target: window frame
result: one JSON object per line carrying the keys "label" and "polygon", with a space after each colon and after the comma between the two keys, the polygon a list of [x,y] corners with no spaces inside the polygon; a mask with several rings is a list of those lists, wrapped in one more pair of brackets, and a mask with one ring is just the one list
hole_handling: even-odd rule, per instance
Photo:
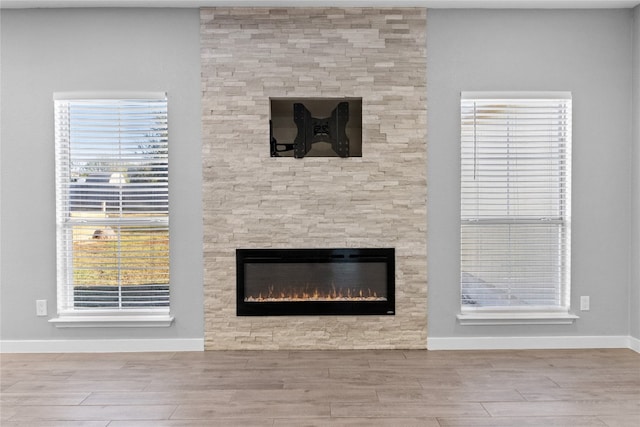
{"label": "window frame", "polygon": [[[571,223],[571,92],[476,92],[461,92],[460,104],[461,156],[460,240],[460,294],[459,298],[460,312],[457,317],[461,325],[533,324],[571,324],[579,317],[570,313],[571,299],[570,261]],[[470,180],[465,180],[465,159],[464,150],[468,148],[469,138],[465,139],[465,102],[491,102],[509,104],[518,104],[521,108],[529,103],[529,107],[539,100],[562,100],[568,108],[568,118],[564,130],[568,133],[564,143],[567,150],[559,162],[567,162],[558,169],[566,168],[559,172],[561,186],[565,186],[559,198],[559,204],[565,204],[559,217],[530,217],[504,216],[479,213],[479,217],[473,218],[467,215],[467,207],[472,206],[479,210],[486,209],[486,202],[476,204],[465,205],[465,185],[469,184]],[[496,305],[476,306],[466,303],[463,294],[463,257],[466,253],[463,249],[465,228],[473,230],[475,226],[492,225],[504,225],[510,230],[512,225],[539,224],[544,223],[552,226],[558,224],[559,262],[563,269],[559,274],[559,288],[553,288],[560,292],[560,303],[556,305],[512,305],[502,306]],[[475,151],[477,142],[474,130],[472,158],[476,159]],[[508,187],[510,177],[499,182]],[[519,242],[509,234],[507,242]],[[473,119],[474,129],[477,123],[476,115],[474,110]],[[506,174],[511,166],[501,170]],[[481,193],[483,184],[478,184]],[[474,230],[471,234],[480,232]]]}
{"label": "window frame", "polygon": [[[168,205],[164,214],[147,214],[138,218],[126,218],[126,214],[121,213],[117,219],[80,220],[72,219],[71,189],[73,181],[71,177],[71,142],[69,126],[72,119],[59,115],[58,104],[71,103],[103,103],[106,107],[125,103],[164,102],[163,108],[168,110],[168,101],[166,92],[56,92],[53,96],[55,108],[56,183],[57,263],[58,274],[57,285],[57,317],[48,320],[58,328],[81,327],[169,327],[175,318],[171,315],[170,298],[171,289],[170,274],[170,241],[166,249],[167,279],[169,306],[154,306],[143,303],[141,307],[124,306],[120,296],[116,306],[99,306],[100,302],[89,308],[76,306],[74,298],[74,268],[70,260],[74,252],[73,246],[74,237],[69,235],[78,224],[101,224],[107,227],[114,224],[119,228],[143,229],[143,233],[153,233],[155,229],[166,230],[168,239],[170,235]],[[150,199],[151,189],[147,190],[148,184],[144,184],[141,191],[134,186],[125,185],[119,192],[129,191],[133,194],[130,203],[137,205],[142,203],[143,210],[149,210],[154,202],[140,201]],[[168,154],[164,154],[159,164],[165,166],[164,173],[166,183],[161,185],[160,191],[165,192],[168,204]],[[125,255],[119,248],[113,251],[118,262],[117,271],[123,271],[120,263]],[[141,256],[134,255],[130,260],[145,260],[144,255],[153,256],[147,252],[152,248],[141,249]],[[124,212],[122,193],[117,203],[119,212]],[[123,151],[117,159],[127,165],[125,157],[128,153]],[[163,136],[161,146],[168,147],[168,136]],[[123,285],[119,278],[117,286],[119,296]],[[117,242],[121,241],[123,235],[115,231]],[[153,132],[153,125],[149,124],[149,132]],[[150,156],[159,154],[158,150]],[[147,172],[139,172],[144,176]],[[109,147],[103,150],[113,150]]]}

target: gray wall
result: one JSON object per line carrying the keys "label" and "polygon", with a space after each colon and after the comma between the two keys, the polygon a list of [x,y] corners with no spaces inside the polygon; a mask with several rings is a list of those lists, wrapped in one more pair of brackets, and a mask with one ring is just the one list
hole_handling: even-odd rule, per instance
{"label": "gray wall", "polygon": [[631,288],[630,307],[630,335],[640,340],[640,5],[633,10],[634,19],[633,34],[633,115],[632,123],[633,127],[632,170],[633,175],[632,182],[632,224],[631,277],[630,284]]}
{"label": "gray wall", "polygon": [[[560,335],[596,336],[629,334],[630,209],[631,162],[629,156],[631,146],[632,14],[630,10],[536,10],[430,10],[427,17],[428,105],[428,207],[429,337]],[[562,90],[573,92],[573,141],[572,306],[577,308],[580,295],[591,296],[591,311],[578,313],[581,317],[574,325],[517,326],[459,326],[455,318],[459,305],[459,93],[466,90]]]}
{"label": "gray wall", "polygon": [[[632,38],[638,39],[639,8],[635,10],[561,11],[429,10],[427,18],[428,104],[428,199],[429,337],[560,335],[628,335],[640,338],[639,245],[640,190],[639,67],[638,42],[632,62]],[[0,231],[1,339],[12,340],[104,338],[203,338],[201,167],[199,25],[198,10],[1,10],[1,88]],[[53,124],[52,91],[109,90],[165,90],[169,92],[171,129],[173,310],[177,320],[172,328],[136,330],[57,329],[35,314],[35,299],[48,299],[50,313],[55,311],[55,254]],[[460,327],[454,318],[458,310],[458,216],[459,208],[458,97],[461,90],[571,90],[574,97],[574,145],[573,306],[581,295],[591,295],[592,309],[572,326],[502,327]]]}
{"label": "gray wall", "polygon": [[[60,9],[56,10],[2,10],[1,128],[1,263],[1,336],[3,340],[20,340],[122,338],[203,338],[202,282],[201,151],[199,49],[199,10],[103,9],[84,10]],[[47,322],[48,318],[35,316],[35,299],[47,299],[50,317],[55,314],[56,284],[55,233],[53,91],[97,90],[167,91],[169,100],[170,138],[172,282],[172,312],[177,319],[170,328],[121,329],[58,329]]]}

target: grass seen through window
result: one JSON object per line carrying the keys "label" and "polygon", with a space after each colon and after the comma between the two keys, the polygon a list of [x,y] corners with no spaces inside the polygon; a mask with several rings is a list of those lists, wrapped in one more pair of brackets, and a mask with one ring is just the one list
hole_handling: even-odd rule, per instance
{"label": "grass seen through window", "polygon": [[79,286],[127,286],[165,284],[169,282],[169,239],[168,230],[164,227],[160,227],[156,230],[150,227],[126,226],[112,228],[97,229],[89,226],[79,226],[74,229],[73,257],[74,271],[74,285]]}

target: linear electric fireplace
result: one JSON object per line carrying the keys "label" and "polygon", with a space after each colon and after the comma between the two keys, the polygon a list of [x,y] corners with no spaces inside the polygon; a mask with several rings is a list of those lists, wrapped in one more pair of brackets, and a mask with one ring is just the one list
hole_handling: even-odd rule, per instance
{"label": "linear electric fireplace", "polygon": [[318,315],[395,315],[395,250],[391,248],[361,248],[355,249],[236,249],[237,277],[237,316]]}

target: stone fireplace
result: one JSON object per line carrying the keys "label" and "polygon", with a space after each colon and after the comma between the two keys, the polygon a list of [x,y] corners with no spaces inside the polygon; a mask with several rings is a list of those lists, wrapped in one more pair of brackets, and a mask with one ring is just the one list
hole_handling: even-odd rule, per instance
{"label": "stone fireplace", "polygon": [[[426,348],[427,313],[426,232],[426,68],[425,38],[426,10],[419,8],[206,8],[201,10],[201,30],[203,141],[203,201],[205,289],[205,349],[307,349]],[[267,315],[238,316],[236,250],[241,249],[288,249],[293,248],[395,248],[394,313],[359,314]],[[330,98],[361,99],[362,117],[361,155],[356,157],[271,157],[269,142],[270,98]]]}

